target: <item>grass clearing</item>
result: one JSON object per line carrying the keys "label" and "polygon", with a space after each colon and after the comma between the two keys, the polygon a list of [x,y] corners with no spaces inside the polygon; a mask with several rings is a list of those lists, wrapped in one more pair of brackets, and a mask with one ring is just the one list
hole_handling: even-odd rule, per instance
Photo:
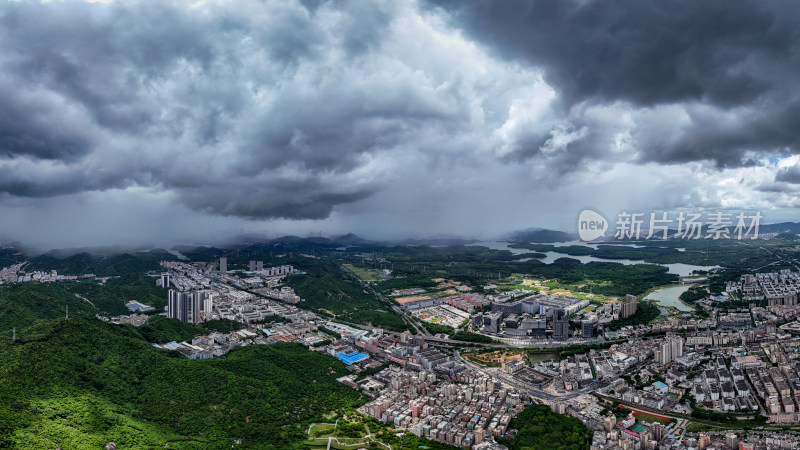
{"label": "grass clearing", "polygon": [[636,419],[644,422],[666,424],[670,419],[668,418],[654,415],[643,412],[635,412],[635,417]]}

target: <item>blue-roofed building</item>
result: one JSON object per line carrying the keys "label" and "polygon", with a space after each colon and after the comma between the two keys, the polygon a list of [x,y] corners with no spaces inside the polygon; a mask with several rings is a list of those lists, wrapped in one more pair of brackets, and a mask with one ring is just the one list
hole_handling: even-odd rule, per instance
{"label": "blue-roofed building", "polygon": [[345,352],[341,352],[336,354],[336,356],[339,360],[348,365],[368,359],[369,355],[365,353],[359,352],[353,352],[349,354],[343,353]]}
{"label": "blue-roofed building", "polygon": [[171,341],[171,342],[164,344],[160,347],[171,350],[176,350],[181,347],[181,345],[175,341]]}
{"label": "blue-roofed building", "polygon": [[668,390],[668,386],[664,383],[660,381],[655,381],[653,384],[654,388],[660,393],[666,393]]}
{"label": "blue-roofed building", "polygon": [[151,306],[143,304],[135,300],[130,300],[126,305],[127,308],[131,311],[138,311],[145,312],[154,310],[155,308]]}

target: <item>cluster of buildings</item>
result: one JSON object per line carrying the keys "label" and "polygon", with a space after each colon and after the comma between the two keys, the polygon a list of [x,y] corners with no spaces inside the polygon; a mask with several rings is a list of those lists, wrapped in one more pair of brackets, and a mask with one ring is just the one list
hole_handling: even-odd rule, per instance
{"label": "cluster of buildings", "polygon": [[413,315],[423,321],[445,325],[455,328],[459,327],[462,323],[468,320],[470,316],[467,312],[445,303],[438,304],[440,305],[416,309],[412,311]]}
{"label": "cluster of buildings", "polygon": [[156,285],[165,288],[173,288],[179,291],[187,291],[203,289],[209,289],[215,280],[214,274],[208,271],[206,264],[202,263],[187,263],[176,261],[163,261],[159,264],[169,271],[162,273],[156,281]]}
{"label": "cluster of buildings", "polygon": [[224,260],[220,259],[220,272],[208,271],[210,265],[203,263],[187,263],[175,261],[165,261],[160,264],[169,271],[162,273],[157,282],[163,287],[170,287],[167,309],[167,316],[189,323],[197,323],[207,320],[221,318],[249,324],[262,322],[266,317],[273,316],[292,318],[300,315],[300,310],[292,305],[302,301],[289,286],[278,286],[285,275],[301,273],[291,265],[278,266],[258,271],[251,277],[245,279],[225,273],[221,270]]}
{"label": "cluster of buildings", "polygon": [[[771,422],[780,423],[795,423],[800,421],[800,377],[798,373],[798,366],[796,360],[789,358],[786,352],[787,346],[776,344],[765,345],[767,352],[767,357],[771,364],[768,365],[759,360],[757,364],[748,365],[744,370],[753,387],[754,393],[764,404],[767,416]],[[797,342],[788,344],[796,349]],[[790,355],[796,350],[792,349]]]}
{"label": "cluster of buildings", "polygon": [[625,296],[624,301],[615,303],[606,303],[597,307],[593,312],[596,317],[597,326],[604,326],[616,320],[630,317],[636,313],[638,298],[634,295],[629,294]]}
{"label": "cluster of buildings", "polygon": [[[295,313],[287,314],[284,321],[262,326],[261,324],[242,325],[240,329],[225,333],[216,332],[193,338],[191,342],[170,342],[166,344],[152,344],[156,347],[177,351],[191,359],[205,359],[222,357],[238,346],[257,344],[266,345],[278,342],[296,342],[331,354],[349,365],[367,360],[369,356],[360,352],[346,340],[354,341],[352,335],[343,334],[343,339],[325,346],[324,343],[332,341],[330,336],[318,330],[319,318],[311,312],[295,311]],[[348,326],[326,322],[326,328],[347,332]],[[354,329],[353,335],[366,336],[368,332],[358,329]],[[122,318],[132,318],[138,315],[129,315]]]}
{"label": "cluster of buildings", "polygon": [[[590,381],[594,380],[595,376],[592,370],[592,363],[587,354],[580,354],[567,357],[559,362],[559,376],[556,380],[556,389],[561,388],[565,391],[574,390]],[[560,381],[561,385],[557,385]]]}
{"label": "cluster of buildings", "polygon": [[209,359],[221,357],[225,355],[235,348],[243,345],[260,344],[266,344],[270,343],[264,335],[256,330],[244,329],[228,333],[221,333],[217,332],[202,336],[197,336],[193,338],[191,342],[171,342],[164,344],[152,344],[154,347],[159,348],[176,351],[190,359]]}
{"label": "cluster of buildings", "polygon": [[359,409],[359,411],[388,423],[396,429],[408,430],[415,435],[461,447],[468,447],[492,441],[494,437],[503,435],[507,432],[509,424],[530,402],[527,395],[514,389],[507,389],[497,380],[479,372],[468,370],[444,378],[427,369],[418,371],[393,365],[373,377],[382,387],[380,396]]}
{"label": "cluster of buildings", "polygon": [[[537,294],[520,299],[516,299],[506,302],[491,301],[491,312],[475,314],[472,318],[472,325],[474,329],[489,333],[515,337],[527,337],[541,339],[551,337],[558,340],[568,339],[570,332],[568,316],[588,305],[588,301],[573,297],[557,296],[545,294]],[[582,328],[584,336],[591,337],[597,325],[596,321],[589,320]]]}
{"label": "cluster of buildings", "polygon": [[[381,333],[373,333],[359,337],[342,333],[342,339],[331,344],[331,346],[350,345],[354,349],[360,349],[369,353],[378,358],[398,365],[403,368],[418,371],[426,370],[431,371],[440,376],[453,376],[467,369],[465,365],[456,359],[429,345],[423,338],[414,336],[406,331],[398,336],[385,335]],[[348,352],[337,347],[337,353],[341,351]],[[326,328],[330,327],[326,323]]]}
{"label": "cluster of buildings", "polygon": [[463,293],[456,295],[447,297],[443,299],[443,302],[468,313],[472,313],[476,310],[486,306],[491,303],[484,295],[475,293]]}
{"label": "cluster of buildings", "polygon": [[108,322],[116,324],[127,324],[138,327],[147,323],[150,316],[143,314],[135,314],[124,315],[120,316],[106,317],[98,315],[95,316],[96,318],[105,322]]}
{"label": "cluster of buildings", "polygon": [[517,314],[526,313],[534,314],[539,313],[548,317],[552,317],[554,310],[563,310],[567,317],[589,305],[589,301],[570,296],[566,296],[552,295],[544,293],[537,294],[528,296],[520,300],[515,300],[503,302],[492,299],[491,310]]}
{"label": "cluster of buildings", "polygon": [[744,370],[734,361],[731,368],[726,365],[724,358],[720,356],[710,361],[704,366],[704,370],[693,380],[694,384],[692,392],[697,405],[704,409],[725,412],[759,411],[758,401],[754,398],[752,390],[746,379]]}
{"label": "cluster of buildings", "polygon": [[725,430],[715,431],[711,430],[702,432],[685,432],[685,446],[702,450],[710,449],[754,450],[771,449],[795,449],[800,447],[800,433],[791,430],[771,431],[747,430]]}
{"label": "cluster of buildings", "polygon": [[253,289],[253,292],[266,297],[279,300],[286,303],[297,304],[302,300],[294,291],[291,287],[286,286],[282,286],[279,288],[262,287]]}
{"label": "cluster of buildings", "polygon": [[81,277],[64,275],[59,275],[56,270],[44,271],[38,271],[26,272],[22,270],[28,262],[22,262],[0,269],[0,283],[6,282],[13,283],[21,283],[34,281],[39,282],[51,282],[75,280],[79,278],[94,277],[93,273]]}
{"label": "cluster of buildings", "polygon": [[672,335],[667,337],[659,344],[659,348],[656,354],[656,358],[662,365],[666,365],[675,360],[683,356],[684,340],[682,337]]}
{"label": "cluster of buildings", "polygon": [[263,261],[255,261],[251,260],[249,263],[249,273],[256,273],[268,277],[274,277],[295,274],[301,273],[291,265],[286,265],[263,268]]}
{"label": "cluster of buildings", "polygon": [[213,313],[213,294],[206,290],[202,290],[187,292],[182,292],[171,289],[168,292],[167,317],[179,320],[182,322],[195,324],[210,319]]}
{"label": "cluster of buildings", "polygon": [[594,368],[597,379],[611,380],[616,378],[621,374],[626,372],[641,362],[649,358],[653,357],[658,347],[658,343],[653,340],[631,340],[612,345],[607,349],[594,351],[590,351],[588,356]]}
{"label": "cluster of buildings", "polygon": [[267,318],[273,316],[279,316],[286,319],[293,320],[298,318],[312,315],[313,313],[299,309],[292,305],[285,304],[272,300],[264,299],[255,297],[247,299],[231,299],[228,297],[216,297],[214,307],[214,312],[211,317],[233,320],[239,322],[250,324],[263,322]]}
{"label": "cluster of buildings", "polygon": [[740,329],[750,327],[752,324],[752,320],[750,312],[731,312],[719,316],[719,326],[723,328],[736,329]]}
{"label": "cluster of buildings", "polygon": [[778,272],[768,273],[746,274],[742,275],[738,281],[726,283],[726,291],[729,293],[736,293],[740,294],[743,301],[768,300],[768,306],[792,306],[798,304],[797,295],[800,290],[800,273],[791,271],[788,269],[783,269]]}
{"label": "cluster of buildings", "polygon": [[[688,406],[675,401],[687,394],[692,396],[696,408],[723,413],[754,414],[766,416],[770,423],[800,423],[800,363],[795,356],[800,350],[800,337],[781,334],[773,322],[764,327],[749,331],[743,330],[699,333],[685,337],[671,336],[651,341],[650,346],[630,351],[642,362],[652,356],[653,362],[642,366],[634,373],[638,387],[616,376],[629,371],[631,364],[613,366],[620,361],[627,361],[624,354],[616,356],[620,349],[617,345],[607,350],[590,352],[589,356],[597,373],[597,378],[616,380],[600,390],[603,394],[628,403],[669,412],[689,413]],[[626,345],[643,345],[647,340],[629,341]]]}
{"label": "cluster of buildings", "polygon": [[[419,309],[442,305],[448,305],[461,310],[467,313],[471,313],[480,308],[487,306],[490,302],[484,295],[475,293],[463,293],[445,297],[430,297],[426,296],[412,297],[407,297],[407,300],[402,298],[398,299],[403,308],[411,311]],[[403,295],[418,294],[427,292],[421,289],[406,289],[399,291],[394,291],[393,295]]]}
{"label": "cluster of buildings", "polygon": [[651,409],[669,411],[673,409],[679,400],[669,394],[680,395],[676,392],[683,392],[679,389],[672,389],[665,383],[658,380],[640,388],[625,382],[626,381],[621,379],[610,386],[614,392],[613,396],[620,399],[625,402]]}

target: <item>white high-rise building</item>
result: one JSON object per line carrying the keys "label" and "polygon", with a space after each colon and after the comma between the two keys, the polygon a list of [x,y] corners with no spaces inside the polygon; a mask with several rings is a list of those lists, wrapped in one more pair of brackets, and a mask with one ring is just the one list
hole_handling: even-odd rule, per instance
{"label": "white high-rise building", "polygon": [[659,362],[665,365],[683,355],[684,339],[678,336],[669,336],[660,344],[659,351]]}
{"label": "white high-rise building", "polygon": [[187,323],[198,323],[202,321],[201,312],[205,312],[206,305],[208,305],[209,315],[213,304],[210,293],[206,291],[183,292],[179,292],[173,289],[169,289],[167,316]]}
{"label": "white high-rise building", "polygon": [[203,304],[202,309],[203,315],[206,320],[210,317],[213,311],[213,298],[212,294],[208,293],[203,300]]}
{"label": "white high-rise building", "polygon": [[224,275],[228,274],[227,273],[227,257],[220,257],[220,273]]}

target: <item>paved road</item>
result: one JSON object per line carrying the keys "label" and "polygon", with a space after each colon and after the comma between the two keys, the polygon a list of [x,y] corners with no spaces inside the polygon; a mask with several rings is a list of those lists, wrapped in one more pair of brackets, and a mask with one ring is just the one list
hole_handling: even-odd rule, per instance
{"label": "paved road", "polygon": [[348,272],[366,289],[371,292],[374,296],[401,316],[406,322],[413,327],[417,334],[421,334],[425,336],[431,336],[431,333],[424,327],[418,326],[415,319],[407,311],[396,304],[393,300],[388,298],[378,291],[370,284],[360,278],[351,270],[343,265],[342,264],[341,268]]}

